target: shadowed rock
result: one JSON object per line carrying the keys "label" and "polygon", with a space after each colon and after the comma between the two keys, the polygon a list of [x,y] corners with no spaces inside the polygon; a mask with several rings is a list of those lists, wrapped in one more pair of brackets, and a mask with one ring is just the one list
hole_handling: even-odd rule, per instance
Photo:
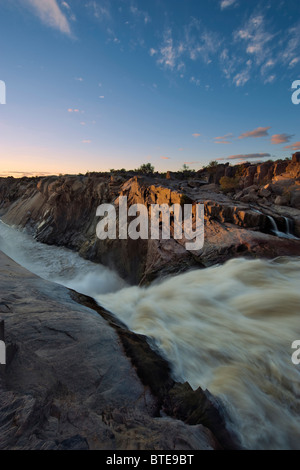
{"label": "shadowed rock", "polygon": [[[103,311],[101,316],[93,310],[76,302],[71,298],[69,290],[41,279],[22,268],[0,252],[0,284],[1,300],[9,310],[1,313],[1,319],[5,321],[6,343],[11,352],[4,376],[0,376],[0,449],[148,449],[152,450],[195,449],[210,449],[223,447],[210,430],[201,424],[191,425],[184,422],[186,418],[175,419],[170,416],[158,417],[161,404],[168,403],[168,393],[175,383],[170,379],[168,366],[151,349],[145,340],[127,331],[112,318],[108,322],[104,317],[109,315]],[[168,404],[171,416],[173,406]]]}
{"label": "shadowed rock", "polygon": [[[237,166],[221,165],[189,175],[169,174],[170,179],[163,179],[158,176],[134,176],[125,172],[118,176],[100,173],[74,176],[69,175],[40,178],[0,178],[0,207],[5,223],[27,228],[38,241],[76,250],[83,257],[113,268],[131,284],[147,284],[156,278],[180,272],[196,266],[203,267],[222,262],[234,257],[274,257],[282,255],[296,255],[300,253],[300,242],[276,237],[269,220],[272,216],[280,231],[284,232],[287,218],[295,236],[300,237],[300,166],[297,155],[290,161],[267,162],[257,165],[244,164]],[[203,249],[198,251],[186,251],[184,240],[175,240],[172,235],[175,226],[171,223],[171,240],[97,240],[96,229],[99,219],[96,215],[96,208],[103,203],[111,203],[118,207],[118,196],[127,196],[129,205],[141,203],[148,207],[152,204],[191,204],[203,203],[205,208],[205,232]],[[218,184],[223,176],[237,180],[237,187],[225,195]]]}

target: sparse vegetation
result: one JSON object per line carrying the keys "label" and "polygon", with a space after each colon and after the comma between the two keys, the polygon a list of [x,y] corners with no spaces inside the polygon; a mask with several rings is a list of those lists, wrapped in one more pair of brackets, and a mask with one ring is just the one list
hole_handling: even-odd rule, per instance
{"label": "sparse vegetation", "polygon": [[209,172],[210,174],[214,174],[215,173],[218,166],[218,162],[216,161],[211,161],[208,165],[203,167],[203,170],[205,170]]}
{"label": "sparse vegetation", "polygon": [[220,180],[220,186],[222,191],[226,193],[226,192],[230,192],[238,188],[239,182],[239,178],[237,177],[231,177],[223,176]]}
{"label": "sparse vegetation", "polygon": [[153,174],[155,169],[153,165],[150,164],[152,163],[148,163],[146,164],[142,164],[139,168],[135,170],[136,172],[148,175]]}
{"label": "sparse vegetation", "polygon": [[187,164],[183,164],[182,168],[177,172],[177,176],[175,177],[183,178],[185,179],[190,177],[194,175],[196,171],[194,170],[196,169],[190,169],[190,168]]}

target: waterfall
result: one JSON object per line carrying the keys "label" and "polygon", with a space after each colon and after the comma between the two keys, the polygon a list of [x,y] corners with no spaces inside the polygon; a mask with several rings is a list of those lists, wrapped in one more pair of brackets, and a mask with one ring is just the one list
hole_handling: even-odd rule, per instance
{"label": "waterfall", "polygon": [[62,247],[51,246],[37,242],[24,231],[19,231],[8,226],[0,220],[0,250],[24,267],[35,274],[43,278],[60,284],[92,297],[99,293],[99,288],[103,293],[114,292],[127,285],[121,278],[115,272],[105,266],[88,261],[82,258],[75,252]]}
{"label": "waterfall", "polygon": [[286,233],[289,235],[293,235],[293,224],[292,220],[286,217],[284,217],[286,224]]}
{"label": "waterfall", "polygon": [[292,220],[286,217],[282,217],[285,219],[285,227],[286,231],[284,232],[280,231],[274,218],[273,217],[268,215],[268,219],[270,222],[272,227],[271,232],[275,235],[280,238],[293,239],[299,239],[292,233],[293,225]]}
{"label": "waterfall", "polygon": [[300,367],[293,364],[291,358],[293,351],[291,347],[293,341],[300,339],[300,258],[279,258],[275,261],[235,259],[222,265],[201,270],[194,270],[157,283],[147,288],[131,287],[114,294],[96,296],[98,303],[114,313],[133,331],[150,337],[172,366],[174,376],[177,380],[189,382],[194,389],[200,386],[207,389],[224,403],[232,423],[232,428],[239,436],[243,445],[251,449],[300,449]]}
{"label": "waterfall", "polygon": [[280,233],[278,229],[277,225],[273,217],[271,216],[267,216],[269,221],[270,221],[272,228],[271,232],[272,231],[276,236],[279,236],[279,232]]}

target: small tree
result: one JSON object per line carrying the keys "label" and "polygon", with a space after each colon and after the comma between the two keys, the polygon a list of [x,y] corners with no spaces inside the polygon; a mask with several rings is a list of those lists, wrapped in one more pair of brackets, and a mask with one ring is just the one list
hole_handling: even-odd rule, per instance
{"label": "small tree", "polygon": [[195,173],[195,169],[191,169],[187,164],[183,164],[182,169],[180,171],[188,176],[194,173]]}
{"label": "small tree", "polygon": [[152,163],[148,163],[146,164],[142,164],[136,171],[143,174],[149,175],[154,173],[154,166],[150,164]]}

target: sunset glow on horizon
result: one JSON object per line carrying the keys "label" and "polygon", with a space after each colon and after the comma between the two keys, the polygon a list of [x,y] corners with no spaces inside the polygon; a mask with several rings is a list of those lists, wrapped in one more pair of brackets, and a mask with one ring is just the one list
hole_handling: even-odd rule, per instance
{"label": "sunset glow on horizon", "polygon": [[0,79],[6,83],[6,104],[0,104],[0,125],[1,139],[0,176],[26,176],[56,174],[73,174],[124,168],[130,171],[149,161],[159,171],[178,171],[185,163],[196,170],[214,160],[236,164],[240,162],[285,158],[300,149],[299,117],[300,107],[291,102],[293,80],[300,79],[300,35],[299,24],[300,4],[296,2],[271,0],[267,3],[216,0],[182,2],[175,0],[148,1],[144,0],[99,0],[82,2],[78,0],[14,0],[7,2],[0,0],[0,33],[3,52],[0,70]]}

